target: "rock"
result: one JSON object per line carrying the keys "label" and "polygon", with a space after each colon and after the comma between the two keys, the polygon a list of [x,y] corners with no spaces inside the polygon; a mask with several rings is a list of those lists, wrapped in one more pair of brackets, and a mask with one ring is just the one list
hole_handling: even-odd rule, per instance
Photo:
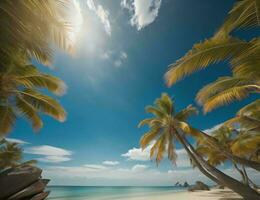
{"label": "rock", "polygon": [[189,191],[204,190],[210,190],[209,186],[200,181],[197,181],[194,186],[189,187],[188,190]]}
{"label": "rock", "polygon": [[0,186],[1,184],[0,191],[0,199],[6,199],[11,196],[27,187],[35,182],[40,178],[42,171],[41,169],[35,167],[29,166],[20,166],[22,167],[12,168],[8,169],[0,173]]}
{"label": "rock", "polygon": [[175,186],[180,186],[180,184],[181,183],[177,182],[176,181]]}
{"label": "rock", "polygon": [[47,196],[48,196],[50,192],[48,190],[47,192],[43,192],[36,195],[29,199],[32,200],[45,200],[43,199],[47,198]]}
{"label": "rock", "polygon": [[44,199],[48,196],[49,192],[44,191],[46,186],[49,181],[50,180],[45,179],[41,179],[41,176],[42,170],[38,168],[33,166],[28,166],[22,165],[14,168],[10,168],[4,171],[0,172],[0,200],[33,200],[31,199],[40,200]]}
{"label": "rock", "polygon": [[41,179],[31,185],[15,194],[8,198],[8,200],[10,200],[21,199],[29,196],[33,196],[37,194],[42,192],[45,188],[49,181],[50,180],[45,179]]}
{"label": "rock", "polygon": [[183,185],[183,187],[189,187],[189,184],[185,181]]}

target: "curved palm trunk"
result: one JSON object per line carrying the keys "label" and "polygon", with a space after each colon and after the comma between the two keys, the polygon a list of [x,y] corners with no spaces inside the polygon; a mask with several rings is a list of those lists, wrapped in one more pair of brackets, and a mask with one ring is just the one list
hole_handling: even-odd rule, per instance
{"label": "curved palm trunk", "polygon": [[211,143],[213,147],[221,151],[225,156],[231,160],[236,161],[234,162],[239,163],[241,164],[252,168],[258,171],[260,171],[260,163],[246,159],[239,157],[234,155],[225,148],[220,146],[216,140],[216,139],[207,134],[202,131],[199,132],[208,139]]}
{"label": "curved palm trunk", "polygon": [[188,149],[189,149],[189,152],[194,155],[195,160],[199,163],[206,169],[210,172],[211,176],[215,177],[215,178],[225,186],[229,188],[235,192],[239,194],[243,197],[248,200],[256,199],[260,199],[260,194],[251,188],[243,184],[229,176],[225,174],[216,168],[207,163],[200,155],[198,155],[193,147],[186,139],[183,135],[176,131],[176,135],[180,142]]}
{"label": "curved palm trunk", "polygon": [[240,169],[239,168],[236,163],[233,162],[233,165],[237,171],[238,171],[242,178],[243,182],[243,183],[249,186],[248,180],[245,175],[243,171]]}
{"label": "curved palm trunk", "polygon": [[183,144],[183,146],[189,156],[194,162],[195,164],[202,173],[210,179],[220,185],[222,185],[222,182],[221,182],[214,176],[209,172],[201,165],[193,154],[186,145]]}

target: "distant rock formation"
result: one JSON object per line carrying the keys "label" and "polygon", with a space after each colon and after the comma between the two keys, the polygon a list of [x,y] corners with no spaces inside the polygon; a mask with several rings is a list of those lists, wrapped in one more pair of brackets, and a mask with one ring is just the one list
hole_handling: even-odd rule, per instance
{"label": "distant rock formation", "polygon": [[180,184],[178,180],[175,184],[175,186],[180,186]]}
{"label": "distant rock formation", "polygon": [[181,184],[179,181],[175,183],[175,186],[180,187],[189,187],[189,185],[185,180],[184,184]]}
{"label": "distant rock formation", "polygon": [[0,200],[42,200],[46,198],[49,194],[49,192],[48,191],[44,191],[47,184],[48,184],[49,180],[45,179],[42,179],[41,176],[42,170],[36,167],[30,166],[18,166],[20,167],[11,168],[4,171],[0,173]]}
{"label": "distant rock formation", "polygon": [[183,185],[183,187],[189,187],[189,184],[185,181]]}
{"label": "distant rock formation", "polygon": [[196,181],[195,185],[188,188],[188,191],[205,190],[210,190],[209,186],[204,183],[200,181]]}

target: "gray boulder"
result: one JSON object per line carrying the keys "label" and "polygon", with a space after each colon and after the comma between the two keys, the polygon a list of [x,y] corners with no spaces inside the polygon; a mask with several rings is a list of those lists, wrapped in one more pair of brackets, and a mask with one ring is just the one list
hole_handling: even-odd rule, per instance
{"label": "gray boulder", "polygon": [[188,190],[190,191],[205,190],[210,190],[209,186],[204,183],[200,181],[197,181],[194,186],[189,187]]}

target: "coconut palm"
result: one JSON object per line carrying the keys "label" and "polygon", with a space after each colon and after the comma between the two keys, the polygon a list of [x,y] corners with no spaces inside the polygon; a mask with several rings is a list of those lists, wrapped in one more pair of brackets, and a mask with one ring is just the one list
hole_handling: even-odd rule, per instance
{"label": "coconut palm", "polygon": [[179,112],[175,111],[174,103],[171,99],[167,94],[163,94],[160,98],[156,100],[154,105],[146,108],[146,111],[152,114],[153,117],[144,120],[140,122],[139,127],[145,125],[149,125],[149,131],[141,138],[140,143],[143,149],[153,142],[152,147],[150,153],[150,157],[155,159],[158,164],[163,158],[165,153],[167,153],[169,159],[174,162],[177,157],[175,151],[175,141],[181,143],[189,156],[201,172],[209,178],[218,183],[226,186],[238,193],[247,199],[255,199],[259,198],[259,194],[257,192],[225,174],[205,161],[195,150],[186,138],[186,134],[197,138],[204,137],[199,131],[192,127],[186,122],[189,117],[198,111],[193,107],[191,105]]}
{"label": "coconut palm", "polygon": [[75,8],[74,1],[60,0],[31,0],[27,1],[7,0],[2,0],[0,3],[0,50],[1,66],[5,65],[5,61],[8,60],[8,55],[13,54],[17,49],[27,54],[29,58],[34,58],[44,64],[49,64],[52,60],[52,54],[53,44],[69,52],[72,48],[71,35],[73,31],[73,26],[70,18],[72,9]]}
{"label": "coconut palm", "polygon": [[13,54],[14,58],[10,61],[10,65],[4,67],[0,69],[0,136],[7,134],[11,129],[17,117],[20,116],[24,117],[30,121],[34,129],[37,130],[41,128],[43,123],[39,115],[42,113],[50,116],[60,121],[64,121],[66,116],[65,112],[61,105],[53,98],[47,95],[43,94],[41,89],[46,89],[50,92],[58,95],[63,93],[65,88],[65,84],[59,79],[53,76],[40,72],[37,68],[32,65],[27,64],[26,59],[24,59],[23,55]]}

